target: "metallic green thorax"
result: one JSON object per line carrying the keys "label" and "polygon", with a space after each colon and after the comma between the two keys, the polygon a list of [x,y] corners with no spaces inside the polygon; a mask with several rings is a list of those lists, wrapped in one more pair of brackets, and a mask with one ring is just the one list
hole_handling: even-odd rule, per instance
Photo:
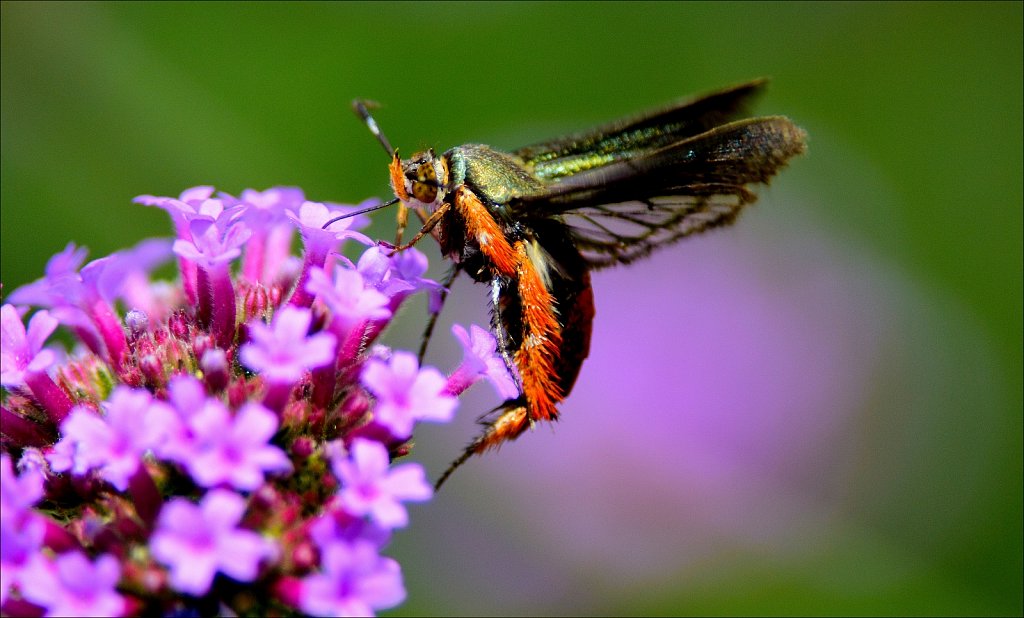
{"label": "metallic green thorax", "polygon": [[544,184],[532,175],[511,155],[497,151],[485,145],[471,144],[450,149],[444,155],[449,161],[450,185],[455,186],[466,184],[473,188],[478,197],[493,206],[505,205],[514,199],[541,194],[544,190]]}

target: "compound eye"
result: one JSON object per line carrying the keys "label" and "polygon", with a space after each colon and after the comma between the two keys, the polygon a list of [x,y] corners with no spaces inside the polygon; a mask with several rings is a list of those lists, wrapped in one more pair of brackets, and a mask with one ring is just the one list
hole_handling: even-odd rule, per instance
{"label": "compound eye", "polygon": [[423,182],[426,182],[436,184],[436,174],[432,161],[428,161],[418,165],[416,173],[416,180]]}
{"label": "compound eye", "polygon": [[438,193],[437,188],[437,182],[435,169],[432,161],[428,161],[418,165],[416,169],[416,177],[413,181],[412,186],[412,192],[415,198],[421,202],[426,203],[432,203],[436,198]]}
{"label": "compound eye", "polygon": [[412,194],[417,200],[425,204],[430,204],[434,202],[437,197],[437,187],[432,184],[428,184],[423,182],[415,181],[412,184]]}

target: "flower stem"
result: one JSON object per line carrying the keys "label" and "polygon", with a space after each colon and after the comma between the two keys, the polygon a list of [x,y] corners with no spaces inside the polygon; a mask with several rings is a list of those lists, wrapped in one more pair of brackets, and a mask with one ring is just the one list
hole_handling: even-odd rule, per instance
{"label": "flower stem", "polygon": [[65,419],[73,404],[70,398],[49,376],[46,372],[26,372],[25,379],[26,384],[51,421],[57,426]]}
{"label": "flower stem", "polygon": [[45,434],[42,428],[35,423],[13,412],[6,407],[0,406],[0,431],[15,445],[19,447],[39,447],[47,444],[51,441]]}
{"label": "flower stem", "polygon": [[147,528],[152,528],[163,502],[160,492],[145,465],[140,463],[136,471],[129,480],[129,491],[139,517],[145,524]]}
{"label": "flower stem", "polygon": [[237,316],[235,291],[231,279],[229,268],[227,264],[219,264],[211,269],[209,273],[213,299],[211,328],[218,346],[224,349],[230,348],[235,338]]}

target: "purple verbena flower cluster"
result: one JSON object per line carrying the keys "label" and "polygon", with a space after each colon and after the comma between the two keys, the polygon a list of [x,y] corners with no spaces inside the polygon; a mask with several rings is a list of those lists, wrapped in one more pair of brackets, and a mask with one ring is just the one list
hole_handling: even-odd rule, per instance
{"label": "purple verbena flower cluster", "polygon": [[[246,190],[238,198],[198,186],[176,198],[141,196],[134,201],[168,211],[177,231],[175,240],[148,240],[131,249],[84,264],[86,251],[71,245],[48,261],[45,277],[11,292],[0,314],[0,378],[4,394],[0,417],[0,610],[9,615],[122,615],[191,613],[365,615],[400,604],[406,595],[399,564],[381,554],[393,530],[409,524],[405,502],[429,500],[433,492],[419,463],[391,464],[407,453],[415,422],[451,420],[461,391],[486,378],[503,398],[516,396],[516,385],[495,351],[494,337],[479,327],[452,329],[465,351],[464,361],[447,377],[409,354],[373,343],[408,296],[423,290],[436,308],[442,287],[425,277],[427,258],[413,249],[390,256],[357,230],[358,217],[322,227],[328,219],[357,208],[311,202],[297,189]],[[176,284],[150,281],[151,270],[175,257],[181,274]],[[71,333],[77,345],[69,352],[45,344],[59,325]],[[355,264],[338,252],[346,240],[367,246]],[[302,238],[302,258],[290,254],[295,230]]]}

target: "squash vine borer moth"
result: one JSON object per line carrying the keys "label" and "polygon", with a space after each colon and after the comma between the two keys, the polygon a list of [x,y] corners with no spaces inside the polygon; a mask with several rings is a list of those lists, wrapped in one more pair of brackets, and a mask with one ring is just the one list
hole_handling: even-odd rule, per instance
{"label": "squash vine borer moth", "polygon": [[[687,236],[732,223],[744,206],[756,201],[750,185],[766,184],[792,157],[805,151],[805,132],[783,116],[740,119],[752,96],[762,89],[766,80],[756,80],[583,132],[505,153],[480,143],[455,147],[438,156],[431,149],[402,160],[382,133],[364,101],[355,101],[354,108],[390,155],[390,180],[396,198],[384,205],[399,203],[397,242],[392,248],[402,250],[431,234],[454,265],[445,283],[449,284],[460,271],[491,287],[492,325],[504,361],[518,381],[520,396],[499,406],[485,422],[485,428],[440,478],[438,486],[469,457],[516,438],[536,422],[557,420],[559,403],[570,393],[589,348],[594,306],[590,270],[632,262]],[[424,224],[408,244],[401,241],[410,208]],[[427,337],[437,317],[431,316]]]}

